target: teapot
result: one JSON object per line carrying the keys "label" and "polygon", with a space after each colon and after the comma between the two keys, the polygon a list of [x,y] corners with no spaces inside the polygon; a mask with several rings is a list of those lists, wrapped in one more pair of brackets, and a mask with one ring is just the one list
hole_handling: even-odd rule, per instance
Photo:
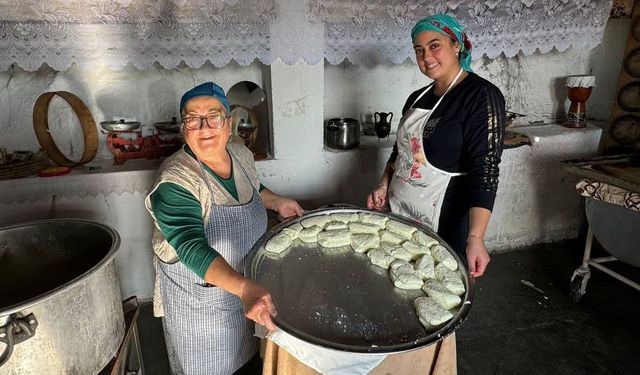
{"label": "teapot", "polygon": [[[378,138],[383,138],[388,137],[391,129],[391,121],[393,117],[393,112],[384,113],[386,112],[374,112],[374,120],[375,124],[374,127],[376,134]],[[387,119],[388,116],[388,121]]]}

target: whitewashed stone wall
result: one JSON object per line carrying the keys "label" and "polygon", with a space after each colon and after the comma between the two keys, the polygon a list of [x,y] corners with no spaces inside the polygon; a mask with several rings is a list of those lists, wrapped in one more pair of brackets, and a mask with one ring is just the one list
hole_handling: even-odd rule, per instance
{"label": "whitewashed stone wall", "polygon": [[[61,73],[44,67],[36,72],[26,72],[18,67],[0,73],[0,148],[37,150],[38,145],[32,130],[32,108],[37,96],[46,91],[67,90],[79,95],[92,111],[97,122],[122,118],[138,120],[145,124],[167,120],[176,115],[180,94],[199,83],[212,79],[227,90],[238,81],[250,80],[266,88],[273,110],[274,159],[256,162],[263,183],[275,191],[296,198],[308,207],[337,202],[364,204],[366,194],[378,178],[390,151],[390,145],[371,140],[366,147],[347,152],[332,152],[324,148],[322,138],[323,118],[340,116],[359,117],[377,111],[394,111],[396,124],[408,93],[428,83],[414,65],[384,66],[310,66],[303,63],[292,66],[277,62],[267,67],[256,64],[245,67],[232,64],[220,69],[207,65],[197,69],[185,67],[173,69],[154,68],[142,71],[130,67],[120,70],[85,71],[75,67]],[[610,20],[603,45],[591,51],[575,50],[507,59],[476,61],[474,67],[478,73],[496,83],[505,93],[510,110],[527,114],[523,123],[540,120],[548,122],[567,109],[564,79],[567,75],[593,73],[597,76],[597,85],[587,106],[591,117],[607,120],[610,111],[629,24],[628,20]],[[594,139],[593,133],[587,137],[589,148],[566,149],[567,153],[544,159],[545,147],[504,152],[505,167],[499,194],[506,194],[497,206],[490,230],[490,246],[496,249],[573,237],[577,232],[575,221],[567,222],[581,214],[578,195],[572,194],[570,178],[557,169],[549,174],[549,164],[566,156],[586,156],[595,152]],[[150,220],[142,208],[141,200],[144,194],[134,193],[101,197],[90,202],[85,199],[67,199],[59,201],[56,216],[90,218],[113,225],[123,236],[124,246],[117,259],[124,296],[135,294],[142,298],[151,297],[152,273],[150,267],[151,251],[149,243]],[[80,157],[82,136],[79,124],[59,100],[52,104],[50,127],[63,152]],[[41,197],[33,203],[3,201],[0,196],[0,226],[30,219],[47,217],[51,197]],[[523,195],[528,198],[516,217],[505,217],[498,210],[509,211]],[[526,175],[508,172],[509,168],[519,171],[533,160],[547,160],[543,166],[529,169]],[[556,193],[557,189],[562,189],[561,198],[544,210],[545,198]],[[111,159],[102,134],[98,158]],[[517,179],[545,181],[550,183],[519,184]],[[552,223],[548,230],[530,223]],[[21,188],[20,184],[4,183],[5,188]],[[514,155],[523,155],[537,149],[535,158]],[[565,140],[557,139],[561,146]]]}

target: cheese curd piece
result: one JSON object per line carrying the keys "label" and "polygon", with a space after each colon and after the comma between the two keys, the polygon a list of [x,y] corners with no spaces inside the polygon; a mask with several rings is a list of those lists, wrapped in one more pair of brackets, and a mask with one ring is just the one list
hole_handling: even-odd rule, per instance
{"label": "cheese curd piece", "polygon": [[404,240],[404,239],[387,230],[383,230],[381,231],[380,232],[380,236],[381,242],[387,242],[400,245]]}
{"label": "cheese curd piece", "polygon": [[453,271],[454,271],[458,268],[458,264],[455,258],[451,254],[444,246],[440,245],[436,245],[431,248],[431,252],[432,256],[436,262],[444,264],[448,268]]}
{"label": "cheese curd piece", "polygon": [[355,222],[359,220],[358,214],[356,213],[334,213],[329,215],[330,219],[333,221],[339,221],[344,223]]}
{"label": "cheese curd piece", "polygon": [[389,255],[393,256],[394,258],[403,260],[408,262],[412,260],[413,259],[413,255],[403,248],[399,246],[389,250]]}
{"label": "cheese curd piece", "polygon": [[292,240],[292,241],[298,238],[300,232],[303,228],[301,224],[299,223],[295,223],[283,229],[281,232],[289,236]]}
{"label": "cheese curd piece", "polygon": [[422,289],[428,296],[432,298],[442,306],[449,310],[460,305],[461,299],[459,296],[452,293],[441,283],[434,279],[429,279],[424,282]]}
{"label": "cheese curd piece", "polygon": [[422,288],[423,283],[422,279],[416,274],[414,269],[412,265],[408,262],[403,260],[396,260],[390,264],[390,276],[394,286],[400,289],[415,290]]}
{"label": "cheese curd piece", "polygon": [[387,242],[381,242],[380,249],[397,259],[400,259],[408,262],[408,261],[412,260],[412,256],[409,252],[404,249],[399,245]]}
{"label": "cheese curd piece", "polygon": [[436,278],[434,270],[434,261],[432,257],[428,254],[424,254],[414,263],[414,268],[418,276],[425,280],[428,279],[434,279]]}
{"label": "cheese curd piece", "polygon": [[407,290],[419,290],[423,284],[423,280],[415,274],[409,274],[403,273],[401,274],[391,274],[391,278],[393,283],[396,288]]}
{"label": "cheese curd piece", "polygon": [[370,250],[367,254],[372,264],[382,268],[388,269],[390,264],[396,259],[379,248],[377,249]]}
{"label": "cheese curd piece", "polygon": [[323,231],[317,234],[317,238],[318,244],[324,247],[331,248],[346,246],[350,245],[351,241],[350,237],[350,233],[348,229],[339,229],[335,230]]}
{"label": "cheese curd piece", "polygon": [[456,272],[452,271],[448,268],[442,263],[435,266],[434,272],[437,280],[441,282],[448,290],[457,295],[462,295],[465,291],[465,287],[463,282],[460,278]]}
{"label": "cheese curd piece", "polygon": [[282,252],[288,248],[291,244],[292,240],[287,234],[280,232],[272,237],[265,246],[265,250],[269,252],[278,254]]}
{"label": "cheese curd piece", "polygon": [[317,238],[318,234],[323,230],[320,226],[312,226],[314,227],[305,228],[301,230],[298,236],[299,239],[304,242],[307,243],[317,242]]}
{"label": "cheese curd piece", "polygon": [[442,325],[454,317],[449,311],[439,304],[431,297],[419,297],[414,300],[414,306],[419,317],[426,329],[431,330]]}
{"label": "cheese curd piece", "polygon": [[438,241],[435,239],[429,236],[423,232],[418,230],[415,234],[414,232],[413,238],[416,242],[422,245],[424,245],[428,247],[431,247],[435,245],[438,245]]}
{"label": "cheese curd piece", "polygon": [[315,216],[304,219],[300,221],[301,225],[305,228],[309,228],[315,226],[322,228],[329,222],[332,221],[329,217],[328,215],[318,215],[320,216]]}
{"label": "cheese curd piece", "polygon": [[381,228],[374,224],[365,223],[357,222],[350,222],[349,224],[348,222],[348,227],[352,234],[373,234],[378,235],[378,233]]}
{"label": "cheese curd piece", "polygon": [[425,254],[429,254],[431,253],[429,248],[423,245],[420,245],[412,241],[406,241],[402,243],[402,247],[410,253],[411,253],[414,259],[418,259],[421,255]]}
{"label": "cheese curd piece", "polygon": [[388,217],[383,216],[379,215],[364,213],[360,213],[359,216],[359,221],[363,223],[373,224],[383,228],[385,227],[387,221],[389,220]]}
{"label": "cheese curd piece", "polygon": [[413,235],[417,230],[417,228],[411,226],[394,220],[389,220],[386,224],[386,229],[391,232],[404,239],[411,239]]}
{"label": "cheese curd piece", "polygon": [[413,267],[409,262],[404,260],[397,259],[391,263],[389,269],[390,269],[390,273],[395,273],[399,274],[404,273],[411,273],[409,274],[415,273]]}
{"label": "cheese curd piece", "polygon": [[330,231],[328,230],[346,229],[348,228],[346,223],[341,221],[330,221],[332,222],[328,222],[324,227],[324,230]]}
{"label": "cheese curd piece", "polygon": [[371,249],[377,249],[380,245],[380,240],[377,234],[351,234],[351,246],[354,251],[358,252],[363,253]]}

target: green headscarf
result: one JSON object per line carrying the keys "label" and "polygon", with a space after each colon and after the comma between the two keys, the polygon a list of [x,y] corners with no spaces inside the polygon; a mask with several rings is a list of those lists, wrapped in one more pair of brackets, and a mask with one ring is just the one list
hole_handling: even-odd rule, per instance
{"label": "green headscarf", "polygon": [[460,49],[458,59],[461,66],[465,71],[472,72],[471,65],[471,53],[472,45],[464,31],[464,27],[452,16],[445,14],[436,14],[422,19],[412,28],[411,33],[412,41],[415,41],[416,36],[420,33],[426,31],[434,31],[445,35],[458,42]]}

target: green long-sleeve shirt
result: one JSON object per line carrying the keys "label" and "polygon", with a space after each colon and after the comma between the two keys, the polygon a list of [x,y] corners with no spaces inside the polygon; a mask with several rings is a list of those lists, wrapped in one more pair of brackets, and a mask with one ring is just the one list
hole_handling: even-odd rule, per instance
{"label": "green long-sleeve shirt", "polygon": [[[205,234],[205,225],[203,221],[201,204],[186,188],[171,182],[160,183],[151,196],[151,201],[155,218],[165,239],[176,251],[181,262],[203,279],[206,272],[213,260],[220,254],[208,244]],[[238,195],[233,173],[233,158],[232,161],[231,176],[225,180],[204,164],[204,170],[220,182],[223,187],[237,200]],[[184,150],[192,157],[196,157],[186,144]],[[265,187],[261,183],[258,191],[262,191]]]}

